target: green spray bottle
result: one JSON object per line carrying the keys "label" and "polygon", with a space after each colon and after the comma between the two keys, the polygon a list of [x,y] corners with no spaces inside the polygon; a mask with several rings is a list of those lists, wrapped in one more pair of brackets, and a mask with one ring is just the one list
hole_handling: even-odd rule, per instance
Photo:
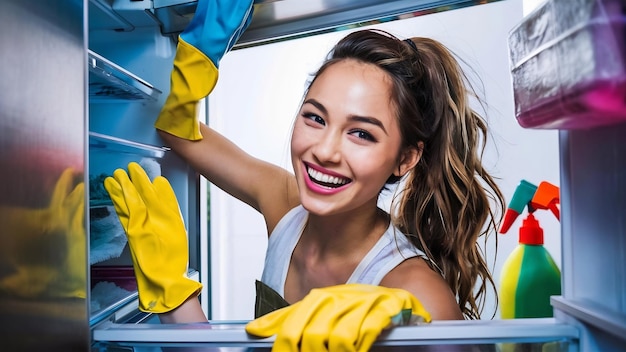
{"label": "green spray bottle", "polygon": [[560,218],[559,210],[557,206],[559,202],[559,188],[547,182],[542,182],[538,187],[527,181],[522,180],[516,189],[515,193],[509,205],[501,228],[499,232],[505,234],[511,226],[515,219],[527,208],[528,214],[519,230],[519,244],[506,260],[503,266],[499,291],[500,297],[501,317],[504,319],[553,317],[553,310],[550,303],[550,296],[561,294],[561,272],[552,257],[543,245],[543,230],[533,215],[537,209],[550,209],[556,217]]}

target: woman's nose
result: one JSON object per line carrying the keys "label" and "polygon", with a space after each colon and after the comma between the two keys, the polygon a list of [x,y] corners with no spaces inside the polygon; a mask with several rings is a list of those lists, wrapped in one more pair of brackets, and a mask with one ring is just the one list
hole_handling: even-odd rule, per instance
{"label": "woman's nose", "polygon": [[313,155],[317,158],[319,162],[336,163],[340,162],[341,158],[341,133],[329,131],[326,133],[324,133],[316,143],[313,149]]}

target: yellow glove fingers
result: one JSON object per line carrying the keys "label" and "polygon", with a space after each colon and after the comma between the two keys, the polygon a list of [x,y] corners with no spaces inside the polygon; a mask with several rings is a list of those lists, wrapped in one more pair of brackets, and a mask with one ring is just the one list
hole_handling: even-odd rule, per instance
{"label": "yellow glove fingers", "polygon": [[335,329],[332,335],[343,336],[348,340],[343,342],[339,341],[333,341],[333,345],[342,343],[345,344],[351,343],[355,351],[368,351],[379,335],[381,331],[389,325],[392,315],[396,314],[401,310],[402,304],[398,302],[397,298],[384,289],[373,291],[367,290],[359,299],[352,309]]}
{"label": "yellow glove fingers", "polygon": [[[104,186],[108,193],[112,201],[117,214],[124,229],[128,236],[128,232],[130,211],[127,204],[124,196],[124,192],[120,183],[113,177],[107,177],[104,181]],[[125,173],[122,169],[121,173]]]}
{"label": "yellow glove fingers", "polygon": [[408,321],[404,322],[400,319],[399,323],[393,323],[392,318],[397,316],[405,310],[411,311],[415,315],[419,315],[424,321],[428,322],[432,321],[430,315],[425,309],[419,300],[406,290],[391,288],[385,288],[386,292],[376,297],[376,301],[372,306],[372,310],[365,316],[359,333],[359,337],[356,343],[357,351],[368,351],[383,330],[392,326],[409,323]]}
{"label": "yellow glove fingers", "polygon": [[299,347],[304,331],[308,328],[310,323],[313,322],[321,316],[320,312],[328,305],[332,305],[332,296],[319,289],[314,289],[290,312],[277,336],[273,347],[273,351],[298,351]]}
{"label": "yellow glove fingers", "polygon": [[273,311],[248,323],[245,328],[246,332],[252,335],[260,337],[268,337],[278,333],[283,325],[285,320],[289,316],[290,312],[300,303],[296,303],[296,304]]}
{"label": "yellow glove fingers", "polygon": [[345,308],[346,312],[339,321],[337,321],[329,337],[328,346],[329,351],[357,351],[359,346],[360,333],[362,328],[363,322],[372,308],[372,298],[365,300],[350,300]]}
{"label": "yellow glove fingers", "polygon": [[84,220],[84,213],[85,203],[84,198],[85,194],[84,189],[84,183],[80,182],[69,195],[66,200],[65,205],[66,209],[72,212],[71,217],[71,229],[75,231],[79,231],[79,233],[83,226]]}
{"label": "yellow glove fingers", "polygon": [[[114,170],[113,176],[122,188],[122,198],[128,212],[126,214],[130,219],[132,216],[132,224],[129,220],[129,226],[133,224],[139,225],[147,221],[148,211],[140,193],[125,170],[121,169]],[[131,230],[132,231],[127,231],[129,238],[142,233],[141,231],[137,233]]]}
{"label": "yellow glove fingers", "polygon": [[401,299],[403,303],[402,310],[411,310],[413,316],[416,318],[411,320],[421,321],[429,323],[432,319],[430,314],[416,297],[409,292],[405,290],[399,289],[392,289],[395,295]]}
{"label": "yellow glove fingers", "polygon": [[63,204],[66,197],[70,192],[72,186],[73,180],[73,169],[67,167],[62,173],[57,182],[53,191],[50,203],[50,209],[60,208]]}
{"label": "yellow glove fingers", "polygon": [[[131,162],[128,166],[131,180],[137,191],[140,195],[144,203],[146,208],[150,210],[152,221],[164,220],[172,224],[176,224],[178,228],[183,229],[185,228],[177,199],[175,194],[168,180],[161,176],[156,177],[153,183],[143,168],[137,163]],[[174,243],[169,239],[161,238],[170,245],[175,244],[182,246],[173,248],[172,251],[181,251],[186,250],[187,244],[186,237],[184,241],[174,241]]]}
{"label": "yellow glove fingers", "polygon": [[[368,351],[383,330],[389,326],[391,321],[391,318],[394,314],[384,309],[381,310],[379,305],[375,303],[372,306],[370,311],[365,315],[359,331],[359,335],[355,342],[356,351]],[[399,306],[396,314],[400,312]]]}
{"label": "yellow glove fingers", "polygon": [[126,203],[128,207],[128,209],[132,209],[134,207],[127,201],[132,200],[141,199],[141,198],[135,187],[132,182],[126,170],[119,168],[121,169],[116,169],[113,173],[113,177],[119,185],[121,189],[121,195]]}
{"label": "yellow glove fingers", "polygon": [[[159,201],[162,205],[168,205],[159,208],[164,212],[163,216],[168,217],[172,223],[177,222],[180,228],[185,228],[184,222],[182,216],[178,202],[175,193],[168,180],[165,177],[159,176],[154,179],[153,186],[156,194],[158,195]],[[187,245],[185,241],[185,246]]]}
{"label": "yellow glove fingers", "polygon": [[[300,347],[302,352],[313,352],[329,350],[330,351],[336,351],[328,347],[329,340],[334,333],[334,328],[338,322],[344,318],[344,314],[350,310],[350,304],[343,304],[338,301],[342,298],[329,295],[324,299],[316,313],[304,328],[302,332]],[[348,346],[352,345],[352,341],[349,341]]]}
{"label": "yellow glove fingers", "polygon": [[159,176],[154,179],[153,183],[154,189],[156,193],[160,199],[164,204],[174,204],[178,205],[178,201],[169,181],[165,177]]}
{"label": "yellow glove fingers", "polygon": [[159,200],[158,196],[150,179],[145,171],[137,162],[132,162],[128,164],[129,175],[131,180],[134,187],[146,206],[148,207],[152,204],[158,204]]}
{"label": "yellow glove fingers", "polygon": [[417,322],[422,322],[429,323],[433,320],[430,314],[416,297],[412,296],[411,295],[412,314]]}
{"label": "yellow glove fingers", "polygon": [[65,201],[64,206],[70,219],[69,226],[66,233],[67,247],[67,253],[60,277],[48,289],[49,292],[54,292],[55,295],[63,297],[73,297],[86,298],[85,284],[86,276],[86,271],[83,265],[86,259],[86,234],[84,224],[85,213],[84,188],[84,184],[82,181],[74,188]]}
{"label": "yellow glove fingers", "polygon": [[[118,169],[113,172],[113,177],[108,177],[105,181],[105,187],[110,195],[119,218],[128,238],[133,262],[140,292],[144,291],[140,288],[147,279],[141,267],[142,263],[142,253],[149,252],[154,249],[154,242],[149,240],[145,243],[141,242],[146,237],[141,229],[135,229],[132,224],[140,224],[145,223],[147,213],[141,197],[124,169]],[[132,212],[133,221],[131,224],[131,208]],[[138,220],[141,216],[142,220]]]}

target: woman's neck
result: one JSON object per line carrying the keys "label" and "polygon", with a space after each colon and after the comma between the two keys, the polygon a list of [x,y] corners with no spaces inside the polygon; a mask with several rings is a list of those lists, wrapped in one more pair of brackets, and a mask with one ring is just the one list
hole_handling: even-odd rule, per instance
{"label": "woman's neck", "polygon": [[340,255],[344,253],[354,253],[356,249],[364,247],[369,248],[377,241],[387,228],[389,223],[389,217],[387,213],[377,207],[373,207],[367,210],[361,209],[347,213],[338,214],[330,216],[317,216],[313,214],[309,214],[308,221],[302,236],[308,247],[312,249],[315,248],[320,254],[329,255]]}
{"label": "woman's neck", "polygon": [[290,303],[300,300],[313,288],[346,283],[358,265],[380,238],[388,226],[388,217],[384,211],[374,207],[369,211],[361,210],[345,214],[329,216],[317,216],[310,213],[304,230],[293,252],[287,277],[285,283],[285,297]]}

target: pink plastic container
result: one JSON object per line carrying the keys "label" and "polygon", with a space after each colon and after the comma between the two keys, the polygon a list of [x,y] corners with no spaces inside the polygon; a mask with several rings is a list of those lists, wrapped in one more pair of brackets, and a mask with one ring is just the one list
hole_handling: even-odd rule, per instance
{"label": "pink plastic container", "polygon": [[581,129],[626,122],[626,2],[622,0],[547,0],[509,33],[509,44],[516,117],[521,127],[541,129]]}

